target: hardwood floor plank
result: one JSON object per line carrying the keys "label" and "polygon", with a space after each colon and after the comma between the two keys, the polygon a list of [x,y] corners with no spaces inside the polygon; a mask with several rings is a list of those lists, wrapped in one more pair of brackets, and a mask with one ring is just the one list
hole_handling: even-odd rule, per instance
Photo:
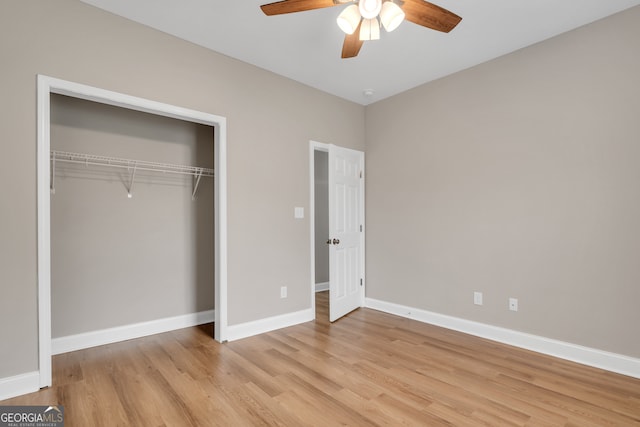
{"label": "hardwood floor plank", "polygon": [[266,393],[259,387],[252,383],[244,384],[245,392],[271,412],[273,416],[270,420],[273,424],[271,425],[286,426],[292,426],[301,425],[304,423],[292,414],[286,411],[276,399]]}
{"label": "hardwood floor plank", "polygon": [[316,293],[317,317],[315,321],[220,345],[212,339],[213,325],[205,325],[59,355],[53,357],[53,387],[31,394],[0,402],[4,405],[65,405],[66,427],[81,426],[339,426],[547,426],[578,427],[603,426],[640,427],[640,380],[563,360],[368,309],[360,309],[333,323],[328,322],[328,292]]}
{"label": "hardwood floor plank", "polygon": [[[303,404],[304,410],[298,412],[304,416],[305,412],[312,408],[316,417],[306,420],[306,424],[312,419],[314,425],[337,425],[360,426],[364,427],[369,426],[376,426],[366,416],[366,414],[361,414],[340,401],[334,396],[324,393],[311,384],[292,374],[286,374],[278,377],[277,380],[286,384],[289,390],[295,390],[295,393],[286,392],[282,395],[287,395],[289,404],[294,402],[298,404]],[[280,395],[276,398],[280,401]],[[304,417],[301,421],[305,421]]]}
{"label": "hardwood floor plank", "polygon": [[[382,408],[375,400],[375,398],[364,398],[359,394],[350,389],[345,388],[336,394],[336,397],[350,407],[362,414],[365,414],[367,418],[374,424],[382,426],[392,426],[401,425],[396,417],[392,414],[385,413]],[[380,397],[382,393],[381,393],[374,397]]]}
{"label": "hardwood floor plank", "polygon": [[421,425],[437,427],[442,426],[454,426],[455,424],[451,421],[445,420],[435,415],[429,413],[427,409],[430,403],[421,408],[417,408],[406,403],[408,401],[398,399],[388,394],[382,394],[373,400],[375,404],[379,405],[382,411],[392,417],[397,425],[409,425],[416,426]]}

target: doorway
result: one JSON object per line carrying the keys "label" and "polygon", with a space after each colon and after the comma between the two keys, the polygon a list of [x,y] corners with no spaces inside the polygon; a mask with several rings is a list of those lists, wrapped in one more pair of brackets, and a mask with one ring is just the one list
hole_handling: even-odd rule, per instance
{"label": "doorway", "polygon": [[215,171],[214,190],[214,250],[215,324],[214,338],[221,342],[226,341],[227,315],[227,261],[226,174],[226,118],[149,100],[40,75],[37,81],[37,218],[38,240],[37,244],[38,256],[39,369],[40,387],[50,386],[52,381],[51,310],[51,220],[50,181],[51,177],[50,154],[51,147],[50,136],[50,102],[51,94],[58,94],[113,106],[210,126],[214,128],[214,167]]}
{"label": "doorway", "polygon": [[316,312],[315,292],[329,290],[329,320],[333,322],[350,312],[364,305],[365,286],[364,267],[365,263],[364,248],[364,153],[338,146],[310,141],[310,166],[311,256],[311,307]]}

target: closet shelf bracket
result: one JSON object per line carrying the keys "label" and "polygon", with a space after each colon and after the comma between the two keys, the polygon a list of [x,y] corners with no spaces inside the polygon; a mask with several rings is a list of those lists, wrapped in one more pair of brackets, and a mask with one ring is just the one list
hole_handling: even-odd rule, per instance
{"label": "closet shelf bracket", "polygon": [[127,196],[128,198],[132,198],[132,189],[135,177],[135,174],[137,169],[137,165],[134,163],[132,170],[130,167],[130,178],[129,185],[127,189]]}
{"label": "closet shelf bracket", "polygon": [[199,168],[195,175],[193,177],[193,184],[192,201],[195,200],[195,197],[203,172],[201,168]]}
{"label": "closet shelf bracket", "polygon": [[50,186],[50,190],[51,194],[55,194],[55,176],[56,162],[56,158],[53,154],[53,152],[52,151],[51,163],[51,167]]}

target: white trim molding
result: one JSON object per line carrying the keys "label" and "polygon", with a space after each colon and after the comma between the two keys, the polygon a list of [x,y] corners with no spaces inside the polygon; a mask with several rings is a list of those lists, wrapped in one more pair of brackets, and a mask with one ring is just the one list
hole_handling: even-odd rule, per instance
{"label": "white trim molding", "polygon": [[315,312],[310,308],[299,311],[276,316],[257,320],[236,325],[231,325],[227,326],[227,335],[228,341],[232,341],[244,338],[303,323],[315,320]]}
{"label": "white trim molding", "polygon": [[52,339],[52,354],[54,355],[83,349],[147,336],[199,325],[214,322],[215,318],[215,314],[214,310],[209,310],[201,312],[160,319],[89,332]]}
{"label": "white trim molding", "polygon": [[315,286],[315,292],[318,292],[327,291],[330,289],[329,284],[329,282],[323,282],[321,283],[316,283]]}
{"label": "white trim molding", "polygon": [[39,384],[40,382],[40,375],[38,371],[36,371],[5,378],[0,378],[0,400],[3,400],[38,391],[40,388]]}
{"label": "white trim molding", "polygon": [[484,338],[548,355],[590,366],[637,378],[640,378],[640,359],[539,336],[459,318],[445,315],[411,307],[365,297],[365,307],[430,324]]}

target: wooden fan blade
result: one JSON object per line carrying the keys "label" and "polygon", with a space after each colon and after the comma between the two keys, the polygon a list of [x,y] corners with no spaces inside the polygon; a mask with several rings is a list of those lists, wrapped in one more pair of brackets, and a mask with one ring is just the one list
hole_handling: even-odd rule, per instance
{"label": "wooden fan blade", "polygon": [[360,40],[359,37],[361,23],[360,23],[354,33],[350,35],[347,34],[345,37],[342,50],[342,58],[351,58],[357,56],[364,42],[365,41]]}
{"label": "wooden fan blade", "polygon": [[401,7],[405,13],[405,19],[416,24],[439,31],[447,33],[451,31],[461,21],[461,17],[445,9],[438,6],[422,0],[404,0],[404,3]]}
{"label": "wooden fan blade", "polygon": [[336,6],[333,0],[283,0],[280,1],[260,6],[264,13],[269,16],[304,11]]}

